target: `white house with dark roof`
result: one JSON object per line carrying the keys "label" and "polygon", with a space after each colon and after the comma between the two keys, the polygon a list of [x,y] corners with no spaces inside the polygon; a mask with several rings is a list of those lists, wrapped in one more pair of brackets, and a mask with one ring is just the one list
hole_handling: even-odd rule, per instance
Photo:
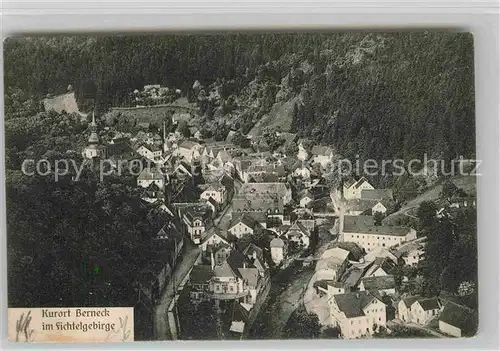
{"label": "white house with dark roof", "polygon": [[162,156],[162,152],[163,152],[161,147],[155,144],[144,144],[139,146],[136,150],[137,153],[142,156],[152,161],[158,161],[160,160]]}
{"label": "white house with dark roof", "polygon": [[311,149],[312,161],[315,164],[319,164],[324,168],[326,168],[333,161],[334,153],[332,148],[327,146],[313,146],[312,151]]}
{"label": "white house with dark roof", "polygon": [[362,337],[371,336],[381,326],[386,326],[386,306],[383,302],[367,291],[362,291],[358,292],[351,292],[343,294],[335,294],[328,300],[330,311],[331,324],[340,327],[342,337],[345,339],[353,339]]}
{"label": "white house with dark roof", "polygon": [[386,276],[380,275],[382,276],[377,276],[365,277],[361,279],[359,286],[359,291],[369,291],[374,293],[387,294],[396,294],[396,284],[395,279],[393,275],[384,275]]}
{"label": "white house with dark roof", "polygon": [[280,264],[284,259],[286,255],[286,245],[285,241],[280,238],[273,238],[270,243],[271,258],[275,264]]}
{"label": "white house with dark roof", "polygon": [[211,247],[215,247],[219,245],[224,244],[229,245],[229,240],[226,234],[224,234],[222,230],[216,227],[211,227],[210,229],[206,231],[201,241],[200,248],[201,248],[203,252],[205,252]]}
{"label": "white house with dark roof", "polygon": [[231,234],[238,238],[240,238],[245,235],[252,235],[259,225],[259,223],[255,221],[252,217],[246,214],[243,214],[232,221],[228,229]]}
{"label": "white house with dark roof", "polygon": [[361,177],[358,181],[344,183],[343,188],[343,195],[346,200],[357,199],[361,199],[361,194],[362,190],[366,190],[373,189],[375,188],[367,181],[365,177]]}
{"label": "white house with dark roof", "polygon": [[155,167],[145,167],[139,175],[137,179],[137,185],[144,188],[149,188],[151,184],[155,184],[158,186],[159,190],[163,190],[165,185],[165,177],[161,170]]}
{"label": "white house with dark roof", "polygon": [[353,242],[357,244],[368,252],[372,251],[378,248],[388,248],[416,239],[416,231],[411,228],[402,226],[380,225],[375,225],[373,216],[345,216],[341,213],[339,227],[340,241]]}
{"label": "white house with dark roof", "polygon": [[397,318],[402,321],[405,322],[411,322],[413,318],[412,315],[411,307],[415,301],[416,301],[423,298],[419,296],[410,296],[402,299],[398,302],[397,307]]}
{"label": "white house with dark roof", "polygon": [[199,198],[206,201],[210,198],[213,198],[218,204],[220,209],[221,208],[227,203],[228,197],[227,191],[225,187],[219,182],[212,182],[202,193]]}
{"label": "white house with dark roof", "polygon": [[402,261],[405,265],[409,266],[416,267],[421,260],[422,262],[425,251],[425,241],[421,240],[422,238],[404,244],[397,248],[397,249],[394,253],[397,258]]}
{"label": "white house with dark roof", "polygon": [[192,163],[195,160],[199,159],[201,156],[201,146],[198,142],[190,140],[183,140],[182,142],[178,143],[178,146],[174,153],[174,155],[185,159],[188,163]]}
{"label": "white house with dark roof", "polygon": [[441,309],[441,305],[437,297],[431,298],[424,298],[416,300],[411,306],[411,322],[416,323],[422,325],[426,324],[439,315]]}

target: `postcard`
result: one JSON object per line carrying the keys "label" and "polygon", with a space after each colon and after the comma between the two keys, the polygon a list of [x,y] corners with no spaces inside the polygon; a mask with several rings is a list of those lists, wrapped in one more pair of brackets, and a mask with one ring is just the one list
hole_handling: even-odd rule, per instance
{"label": "postcard", "polygon": [[179,34],[11,37],[4,41],[4,109],[8,274],[8,335],[11,342],[125,342],[149,340],[348,339],[371,338],[442,338],[474,336],[478,325],[478,276],[476,187],[481,161],[476,159],[473,36],[469,33],[424,30],[411,32],[239,32]]}

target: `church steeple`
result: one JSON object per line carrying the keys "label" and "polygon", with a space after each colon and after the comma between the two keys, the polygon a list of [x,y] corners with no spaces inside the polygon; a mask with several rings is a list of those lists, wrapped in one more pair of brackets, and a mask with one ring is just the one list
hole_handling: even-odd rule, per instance
{"label": "church steeple", "polygon": [[93,110],[92,115],[92,121],[90,125],[91,134],[90,135],[88,141],[89,144],[98,144],[99,142],[99,138],[97,132],[97,125],[95,121],[95,114]]}

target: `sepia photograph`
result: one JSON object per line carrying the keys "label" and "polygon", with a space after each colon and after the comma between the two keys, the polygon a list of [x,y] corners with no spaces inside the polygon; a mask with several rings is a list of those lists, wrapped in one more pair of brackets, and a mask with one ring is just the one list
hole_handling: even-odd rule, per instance
{"label": "sepia photograph", "polygon": [[476,185],[482,162],[476,158],[476,137],[473,34],[451,30],[384,32],[234,32],[121,35],[12,36],[4,41],[4,76],[5,186],[7,231],[8,335],[10,341],[37,342],[300,339],[457,338],[474,337],[478,328],[478,275]]}

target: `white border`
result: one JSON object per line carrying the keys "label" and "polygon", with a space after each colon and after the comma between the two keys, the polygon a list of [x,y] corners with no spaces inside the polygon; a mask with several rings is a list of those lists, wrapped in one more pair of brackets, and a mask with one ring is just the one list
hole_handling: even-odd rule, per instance
{"label": "white border", "polygon": [[[99,344],[33,344],[7,344],[6,321],[7,296],[6,291],[5,189],[3,181],[0,188],[1,198],[0,223],[1,232],[0,253],[1,294],[0,299],[2,348],[57,349],[88,349],[93,346],[103,349],[252,349],[308,349],[312,348],[415,349],[441,348],[452,349],[499,349],[499,237],[500,232],[499,183],[500,164],[499,145],[499,9],[496,1],[358,1],[235,1],[174,1],[141,2],[137,1],[73,2],[59,0],[50,2],[34,1],[5,1],[2,5],[2,37],[25,34],[88,33],[109,33],[196,31],[250,30],[368,30],[449,29],[473,32],[475,41],[476,124],[477,158],[483,160],[478,181],[479,312],[480,324],[478,337],[468,339],[422,340],[409,339],[389,340],[377,339],[345,341],[341,340],[259,341],[234,342],[228,341],[207,342],[141,343],[119,345]],[[1,117],[0,128],[0,154],[4,153],[4,125]],[[0,161],[0,179],[5,179],[3,156]],[[3,68],[0,99],[3,108]],[[1,62],[3,67],[3,44]]]}

